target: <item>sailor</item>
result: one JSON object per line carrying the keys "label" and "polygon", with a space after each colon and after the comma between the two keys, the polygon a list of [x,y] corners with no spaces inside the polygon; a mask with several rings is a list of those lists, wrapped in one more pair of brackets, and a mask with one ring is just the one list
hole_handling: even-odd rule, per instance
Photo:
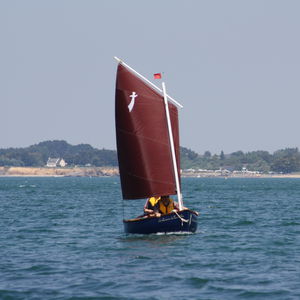
{"label": "sailor", "polygon": [[169,195],[163,195],[165,196],[157,197],[152,197],[148,199],[144,207],[144,212],[150,216],[154,216],[159,217],[166,214],[170,213],[174,210],[179,210],[177,203],[171,198],[170,199]]}

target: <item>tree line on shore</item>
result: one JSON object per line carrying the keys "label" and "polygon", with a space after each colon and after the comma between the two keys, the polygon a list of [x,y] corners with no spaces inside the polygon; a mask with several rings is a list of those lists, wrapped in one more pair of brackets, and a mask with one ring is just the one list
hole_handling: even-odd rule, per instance
{"label": "tree line on shore", "polygon": [[[300,154],[298,148],[288,148],[276,151],[272,154],[267,151],[255,151],[249,152],[237,151],[230,154],[224,154],[223,150],[219,155],[217,154],[212,155],[210,151],[207,151],[202,155],[181,146],[180,150],[181,162],[181,169],[187,169],[191,168],[196,169],[219,170],[217,169],[240,170],[245,167],[250,171],[258,171],[264,173],[272,172],[283,173],[300,172]],[[64,141],[56,141],[46,141],[24,148],[16,148],[0,149],[0,166],[17,166],[40,167],[45,166],[49,157],[63,158],[68,164],[68,166],[85,166],[87,165],[99,167],[104,166],[110,166],[114,167],[118,166],[117,155],[116,150],[97,149],[87,144],[71,145]]]}
{"label": "tree line on shore", "polygon": [[49,157],[54,158],[62,158],[67,162],[68,166],[84,166],[88,165],[95,166],[118,166],[116,151],[104,149],[100,150],[92,147],[93,146],[87,144],[71,145],[64,141],[55,140],[53,141],[46,141],[24,148],[18,148],[0,149],[0,166],[17,166],[40,167],[45,166]]}
{"label": "tree line on shore", "polygon": [[250,171],[257,171],[263,173],[275,172],[278,173],[285,173],[300,172],[300,154],[298,148],[287,148],[276,151],[272,154],[267,151],[255,151],[249,152],[237,151],[230,154],[224,154],[223,150],[219,155],[215,154],[213,155],[207,150],[202,156],[193,151],[186,149],[181,149],[181,160],[185,168],[195,168],[213,170],[226,169],[230,171],[236,170],[239,171],[245,168]]}

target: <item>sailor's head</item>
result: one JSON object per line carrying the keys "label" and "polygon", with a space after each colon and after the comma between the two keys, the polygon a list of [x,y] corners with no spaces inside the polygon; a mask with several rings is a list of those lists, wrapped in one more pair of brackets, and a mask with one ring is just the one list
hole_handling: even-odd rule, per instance
{"label": "sailor's head", "polygon": [[161,196],[161,198],[162,202],[163,200],[163,203],[168,203],[170,200],[169,195],[165,195]]}

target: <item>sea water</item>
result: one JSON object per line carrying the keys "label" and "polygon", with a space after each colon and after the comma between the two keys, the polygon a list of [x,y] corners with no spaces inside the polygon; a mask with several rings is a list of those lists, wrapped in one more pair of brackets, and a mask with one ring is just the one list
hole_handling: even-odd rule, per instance
{"label": "sea water", "polygon": [[185,205],[200,212],[197,233],[191,234],[124,235],[122,220],[127,213],[133,217],[142,213],[143,201],[121,201],[119,177],[101,178],[2,178],[0,180],[0,299],[225,299],[300,299],[300,179],[220,179],[182,178],[182,187]]}

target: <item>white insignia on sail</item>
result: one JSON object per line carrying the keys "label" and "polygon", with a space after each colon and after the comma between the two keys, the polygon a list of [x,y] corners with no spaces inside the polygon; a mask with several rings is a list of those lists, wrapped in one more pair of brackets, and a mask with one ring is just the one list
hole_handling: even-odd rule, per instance
{"label": "white insignia on sail", "polygon": [[131,95],[129,97],[132,99],[129,105],[128,106],[129,112],[131,112],[133,108],[135,103],[135,98],[139,95],[135,94],[137,93],[133,91]]}

